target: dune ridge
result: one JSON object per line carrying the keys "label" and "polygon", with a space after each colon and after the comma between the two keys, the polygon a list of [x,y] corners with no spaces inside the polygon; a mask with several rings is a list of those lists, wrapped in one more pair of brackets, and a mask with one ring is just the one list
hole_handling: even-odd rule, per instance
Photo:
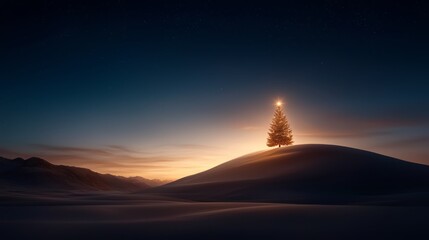
{"label": "dune ridge", "polygon": [[342,146],[313,144],[306,144],[280,148],[246,155],[232,160],[200,173],[186,177],[160,187],[148,190],[150,192],[156,192],[172,196],[201,201],[253,201],[276,202],[309,203],[324,203],[387,202],[419,201],[428,199],[429,187],[429,166],[409,162],[367,151]]}

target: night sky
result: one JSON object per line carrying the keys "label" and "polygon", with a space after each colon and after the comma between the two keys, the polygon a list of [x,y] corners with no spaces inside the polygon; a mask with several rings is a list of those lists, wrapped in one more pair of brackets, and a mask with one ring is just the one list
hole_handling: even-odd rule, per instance
{"label": "night sky", "polygon": [[274,100],[282,98],[293,131],[295,144],[312,143],[336,144],[365,149],[411,161],[429,164],[429,3],[425,1],[217,1],[58,1],[0,1],[1,46],[0,57],[0,156],[13,157],[41,156],[54,163],[86,167],[100,172],[131,176],[138,175],[151,178],[174,179],[203,170],[240,155],[266,149],[267,130],[274,110]]}

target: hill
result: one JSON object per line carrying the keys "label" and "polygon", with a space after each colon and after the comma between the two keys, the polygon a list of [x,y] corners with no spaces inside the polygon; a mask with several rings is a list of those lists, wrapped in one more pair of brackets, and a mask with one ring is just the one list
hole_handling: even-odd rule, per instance
{"label": "hill", "polygon": [[362,150],[339,146],[310,144],[285,147],[251,154],[240,157],[203,172],[183,178],[163,186],[148,190],[148,192],[156,192],[171,196],[200,201],[249,201],[334,204],[355,203],[375,203],[379,202],[388,203],[426,201],[429,191],[429,166],[408,162],[390,157]]}
{"label": "hill", "polygon": [[68,166],[56,165],[52,164],[45,160],[33,157],[25,160],[21,158],[11,160],[0,157],[0,184],[3,190],[32,190],[36,191],[45,190],[77,190],[90,191],[94,190],[99,191],[136,191],[148,188],[149,185],[139,178],[129,178],[107,174],[102,174],[83,168]]}

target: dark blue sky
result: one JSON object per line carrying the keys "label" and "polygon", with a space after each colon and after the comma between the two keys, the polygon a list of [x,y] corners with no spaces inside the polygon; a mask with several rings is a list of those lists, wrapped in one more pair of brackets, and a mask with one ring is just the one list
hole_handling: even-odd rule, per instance
{"label": "dark blue sky", "polygon": [[[285,101],[287,114],[294,131],[296,143],[330,143],[362,148],[418,162],[429,163],[429,93],[429,5],[424,1],[320,1],[242,1],[181,1],[108,1],[1,1],[0,6],[1,39],[0,70],[1,91],[0,98],[0,150],[4,156],[40,155],[54,162],[90,167],[100,171],[129,175],[136,174],[174,178],[203,169],[238,155],[265,148],[266,131],[273,111],[272,103],[278,96]],[[175,174],[167,165],[182,169]]]}

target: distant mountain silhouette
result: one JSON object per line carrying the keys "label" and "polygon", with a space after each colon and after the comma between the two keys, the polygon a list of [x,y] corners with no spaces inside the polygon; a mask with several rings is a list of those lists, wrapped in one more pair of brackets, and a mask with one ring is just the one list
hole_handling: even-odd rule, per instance
{"label": "distant mountain silhouette", "polygon": [[83,168],[68,166],[56,165],[52,164],[45,160],[33,157],[26,160],[19,158],[11,160],[0,157],[0,185],[3,190],[71,190],[124,191],[135,191],[145,189],[150,186],[144,181],[148,179],[145,179],[137,177],[129,178],[107,174],[102,174]]}
{"label": "distant mountain silhouette", "polygon": [[146,184],[151,187],[155,187],[163,185],[171,182],[170,180],[152,179],[145,178],[138,176],[134,176],[136,177],[128,177],[128,179],[133,180],[138,182],[142,182]]}
{"label": "distant mountain silhouette", "polygon": [[144,192],[154,192],[176,197],[201,201],[252,201],[275,202],[316,203],[361,203],[423,201],[429,200],[429,166],[413,163],[366,151],[340,146],[311,144],[313,145],[298,145],[249,154],[230,161],[208,170]]}

